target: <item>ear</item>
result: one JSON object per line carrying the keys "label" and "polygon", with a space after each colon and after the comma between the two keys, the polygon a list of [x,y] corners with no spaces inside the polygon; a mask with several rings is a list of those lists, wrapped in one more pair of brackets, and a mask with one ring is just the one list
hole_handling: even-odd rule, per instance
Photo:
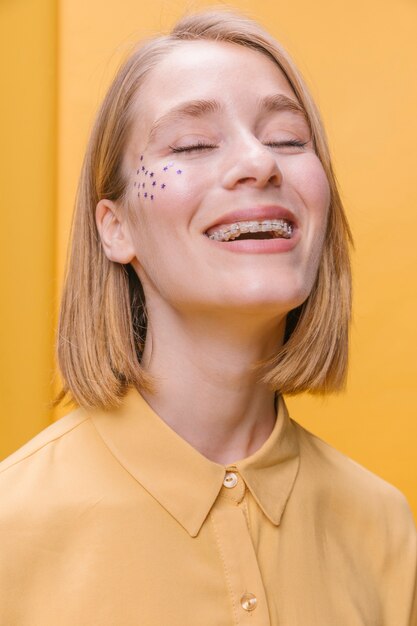
{"label": "ear", "polygon": [[103,199],[97,203],[95,215],[97,227],[104,251],[109,260],[124,264],[131,262],[135,256],[135,253],[130,231],[125,220],[120,220],[120,211],[114,201]]}

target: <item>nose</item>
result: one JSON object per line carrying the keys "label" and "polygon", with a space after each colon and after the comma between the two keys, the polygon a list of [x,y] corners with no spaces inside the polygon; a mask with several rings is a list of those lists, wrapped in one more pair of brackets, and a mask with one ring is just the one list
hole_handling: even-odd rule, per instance
{"label": "nose", "polygon": [[256,138],[252,136],[245,141],[239,143],[228,157],[228,164],[225,169],[223,184],[225,188],[231,189],[242,184],[249,185],[255,188],[262,188],[269,184],[276,186],[280,186],[282,182],[282,173],[278,163],[277,155],[273,153],[271,147],[263,144]]}

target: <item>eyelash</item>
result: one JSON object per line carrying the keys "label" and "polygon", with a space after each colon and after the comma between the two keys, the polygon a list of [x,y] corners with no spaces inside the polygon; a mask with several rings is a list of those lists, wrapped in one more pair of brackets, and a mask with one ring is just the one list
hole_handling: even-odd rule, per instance
{"label": "eyelash", "polygon": [[298,140],[287,140],[289,141],[279,142],[271,142],[264,145],[267,145],[271,147],[288,146],[293,147],[297,147],[304,148],[307,144],[309,142],[302,142]]}
{"label": "eyelash", "polygon": [[[189,152],[196,150],[201,150],[205,149],[216,148],[216,145],[208,144],[204,144],[200,142],[192,146],[188,146],[176,148],[172,146],[168,146],[174,153]],[[304,148],[308,142],[302,142],[298,140],[290,140],[283,142],[271,142],[264,145],[272,147],[279,147],[286,146]]]}
{"label": "eyelash", "polygon": [[189,152],[193,150],[200,150],[210,148],[216,148],[217,146],[210,144],[204,144],[200,142],[198,142],[198,143],[192,146],[188,146],[177,148],[170,146],[169,147],[174,153],[187,152]]}

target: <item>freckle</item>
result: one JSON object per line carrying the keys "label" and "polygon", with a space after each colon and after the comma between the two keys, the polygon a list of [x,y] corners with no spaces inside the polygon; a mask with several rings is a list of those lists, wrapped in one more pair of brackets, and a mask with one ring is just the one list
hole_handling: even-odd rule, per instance
{"label": "freckle", "polygon": [[150,196],[151,198],[152,201],[154,198],[154,196],[153,195]]}
{"label": "freckle", "polygon": [[168,166],[166,166],[162,169],[165,171],[167,171],[168,170]]}
{"label": "freckle", "polygon": [[162,184],[161,187],[163,189],[167,186],[164,184]]}
{"label": "freckle", "polygon": [[176,170],[178,171],[175,173],[180,174],[182,173],[182,170]]}
{"label": "freckle", "polygon": [[142,183],[142,187],[144,188],[145,187],[145,183]]}
{"label": "freckle", "polygon": [[139,191],[137,195],[138,195],[139,198],[140,196],[140,192]]}
{"label": "freckle", "polygon": [[145,192],[144,195],[145,199],[147,196],[147,192]]}

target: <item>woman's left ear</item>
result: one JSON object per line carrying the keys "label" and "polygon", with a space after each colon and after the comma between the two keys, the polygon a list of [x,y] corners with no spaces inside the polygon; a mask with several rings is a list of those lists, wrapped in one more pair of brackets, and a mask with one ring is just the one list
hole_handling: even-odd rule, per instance
{"label": "woman's left ear", "polygon": [[120,219],[120,210],[114,202],[106,199],[102,199],[97,203],[95,214],[96,223],[98,231],[104,251],[109,260],[124,264],[130,263],[135,256],[134,248],[127,222]]}

